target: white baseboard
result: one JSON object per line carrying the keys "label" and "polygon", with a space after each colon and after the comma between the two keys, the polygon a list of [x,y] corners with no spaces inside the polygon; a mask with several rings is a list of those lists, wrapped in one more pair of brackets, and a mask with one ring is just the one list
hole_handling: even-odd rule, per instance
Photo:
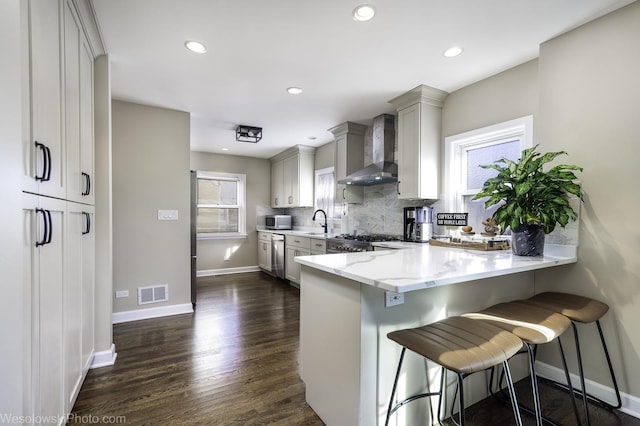
{"label": "white baseboard", "polygon": [[112,344],[109,350],[97,352],[95,354],[90,368],[93,369],[108,366],[114,365],[117,355],[115,351],[115,346],[116,345]]}
{"label": "white baseboard", "polygon": [[222,275],[223,275],[252,272],[259,272],[260,268],[257,266],[246,266],[244,267],[224,268],[218,269],[214,269],[197,271],[196,277],[200,277]]}
{"label": "white baseboard", "polygon": [[146,319],[182,314],[193,313],[193,307],[191,303],[184,304],[164,306],[130,311],[112,313],[112,324],[116,324],[121,323]]}
{"label": "white baseboard", "polygon": [[[615,403],[615,394],[613,388],[601,384],[585,378],[585,384],[588,390],[588,393],[608,402]],[[536,371],[539,376],[556,381],[566,385],[564,370],[536,360]],[[640,418],[640,398],[621,392],[622,407],[619,410],[633,417]],[[572,382],[572,386],[577,389],[581,389],[579,375],[571,373],[570,377]]]}

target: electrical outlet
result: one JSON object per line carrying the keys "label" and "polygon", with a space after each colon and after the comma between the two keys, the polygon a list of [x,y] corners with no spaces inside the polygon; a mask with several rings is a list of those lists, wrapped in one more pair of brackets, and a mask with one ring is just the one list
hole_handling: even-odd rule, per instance
{"label": "electrical outlet", "polygon": [[390,307],[404,304],[404,294],[402,293],[397,293],[389,291],[385,291],[385,307]]}
{"label": "electrical outlet", "polygon": [[129,292],[128,290],[124,290],[122,291],[116,291],[116,298],[122,298],[129,297]]}

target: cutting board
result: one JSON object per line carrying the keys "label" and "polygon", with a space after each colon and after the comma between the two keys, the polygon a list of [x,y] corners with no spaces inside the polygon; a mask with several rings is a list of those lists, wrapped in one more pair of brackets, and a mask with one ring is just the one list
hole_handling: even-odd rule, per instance
{"label": "cutting board", "polygon": [[510,246],[509,241],[503,240],[488,241],[484,242],[454,240],[452,241],[431,238],[428,243],[433,246],[440,246],[474,250],[486,251],[509,250]]}

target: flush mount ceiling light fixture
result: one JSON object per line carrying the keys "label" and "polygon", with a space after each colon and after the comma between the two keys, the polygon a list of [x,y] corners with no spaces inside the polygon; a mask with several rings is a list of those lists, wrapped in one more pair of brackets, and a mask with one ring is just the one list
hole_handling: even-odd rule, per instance
{"label": "flush mount ceiling light fixture", "polygon": [[461,54],[463,51],[462,47],[458,46],[453,46],[444,51],[443,54],[446,57],[450,58],[455,57]]}
{"label": "flush mount ceiling light fixture", "polygon": [[186,48],[193,52],[198,53],[203,53],[207,52],[206,46],[203,44],[199,42],[195,41],[186,41],[184,44]]}
{"label": "flush mount ceiling light fixture", "polygon": [[296,95],[300,94],[304,91],[299,87],[291,86],[293,87],[289,87],[286,89],[289,94]]}
{"label": "flush mount ceiling light fixture", "polygon": [[239,125],[236,130],[236,141],[243,142],[256,143],[262,139],[262,128],[258,127],[243,125]]}
{"label": "flush mount ceiling light fixture", "polygon": [[353,19],[357,21],[361,21],[362,22],[371,20],[374,16],[376,12],[375,8],[369,4],[363,4],[357,6],[353,11]]}

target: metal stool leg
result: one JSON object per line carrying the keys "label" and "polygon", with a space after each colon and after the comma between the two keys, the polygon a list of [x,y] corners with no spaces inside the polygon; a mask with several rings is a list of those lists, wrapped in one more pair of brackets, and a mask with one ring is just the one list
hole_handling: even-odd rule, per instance
{"label": "metal stool leg", "polygon": [[621,408],[622,404],[620,393],[618,385],[613,368],[602,329],[599,320],[595,320],[600,337],[604,353],[607,361],[610,374],[616,395],[617,403],[616,405],[611,404],[594,397],[592,398],[603,404],[611,408],[616,409]]}
{"label": "metal stool leg", "polygon": [[407,348],[403,347],[401,353],[399,362],[395,378],[390,399],[385,422],[385,426],[388,426],[389,420],[392,413],[399,408],[399,406],[392,410],[394,397],[396,392],[397,386],[406,349]]}

